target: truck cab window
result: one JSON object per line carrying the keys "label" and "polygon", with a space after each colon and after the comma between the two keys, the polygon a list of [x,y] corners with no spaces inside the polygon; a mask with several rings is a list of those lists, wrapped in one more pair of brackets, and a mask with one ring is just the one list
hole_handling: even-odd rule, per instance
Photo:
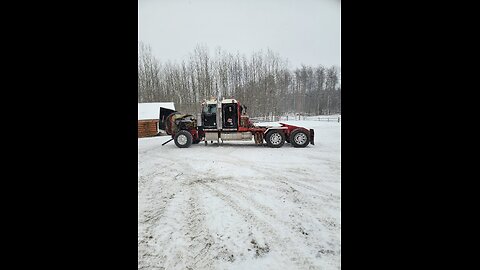
{"label": "truck cab window", "polygon": [[205,106],[203,110],[204,110],[204,113],[211,114],[216,113],[216,104],[210,104],[206,106]]}

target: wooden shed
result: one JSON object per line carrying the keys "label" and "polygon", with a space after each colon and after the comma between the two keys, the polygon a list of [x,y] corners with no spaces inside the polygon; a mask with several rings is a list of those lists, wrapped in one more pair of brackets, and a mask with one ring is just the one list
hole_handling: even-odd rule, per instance
{"label": "wooden shed", "polygon": [[159,118],[160,106],[168,109],[175,110],[174,103],[172,102],[161,102],[159,103],[138,103],[138,138],[146,137],[150,137],[157,136],[159,132],[158,123],[159,125]]}

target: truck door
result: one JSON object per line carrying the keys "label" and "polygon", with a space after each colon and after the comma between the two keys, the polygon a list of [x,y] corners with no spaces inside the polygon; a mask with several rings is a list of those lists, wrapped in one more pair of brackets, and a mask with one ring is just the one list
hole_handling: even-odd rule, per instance
{"label": "truck door", "polygon": [[203,107],[202,116],[202,120],[204,128],[213,128],[213,129],[217,128],[216,125],[216,112],[217,108],[216,104],[208,104]]}
{"label": "truck door", "polygon": [[222,105],[223,109],[223,118],[222,120],[223,128],[230,129],[237,129],[238,127],[238,119],[237,104],[233,103],[231,104],[224,104]]}

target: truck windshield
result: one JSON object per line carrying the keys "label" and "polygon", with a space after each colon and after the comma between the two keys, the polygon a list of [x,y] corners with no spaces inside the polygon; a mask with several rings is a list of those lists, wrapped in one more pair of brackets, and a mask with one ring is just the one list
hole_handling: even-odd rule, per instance
{"label": "truck windshield", "polygon": [[210,104],[204,107],[204,112],[207,113],[211,114],[212,113],[216,113],[216,104]]}

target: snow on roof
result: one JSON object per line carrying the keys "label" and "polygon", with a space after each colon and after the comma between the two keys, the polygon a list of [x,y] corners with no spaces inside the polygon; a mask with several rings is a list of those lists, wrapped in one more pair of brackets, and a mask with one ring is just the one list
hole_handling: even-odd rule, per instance
{"label": "snow on roof", "polygon": [[161,107],[169,109],[174,110],[175,110],[175,107],[173,102],[162,102],[158,103],[138,103],[138,120],[155,119],[159,119],[160,106]]}
{"label": "snow on roof", "polygon": [[217,104],[217,101],[215,100],[208,100],[210,101],[206,101],[205,104]]}
{"label": "snow on roof", "polygon": [[[235,103],[239,102],[235,99],[224,99],[226,98],[222,99],[221,103],[225,104],[228,103]],[[204,103],[207,104],[217,104],[217,99],[215,98],[213,98],[209,100],[205,100]]]}
{"label": "snow on roof", "polygon": [[234,99],[224,99],[223,98],[222,103],[236,103],[238,102]]}

